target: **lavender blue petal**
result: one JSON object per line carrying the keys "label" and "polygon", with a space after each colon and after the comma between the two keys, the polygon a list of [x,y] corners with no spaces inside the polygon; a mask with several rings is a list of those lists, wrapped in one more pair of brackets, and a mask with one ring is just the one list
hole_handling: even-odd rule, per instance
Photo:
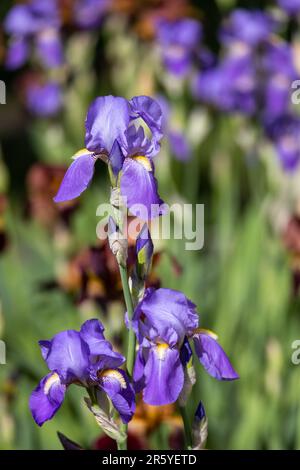
{"label": "lavender blue petal", "polygon": [[[138,330],[145,336],[153,340],[158,336],[164,341],[172,346],[181,345],[186,335],[192,334],[193,330],[198,327],[199,318],[194,305],[184,294],[179,291],[165,288],[147,289],[143,300],[140,302],[135,310],[133,318],[133,326],[136,332]],[[141,342],[141,338],[138,340]]]}
{"label": "lavender blue petal", "polygon": [[85,123],[86,127],[86,134],[85,138],[86,148],[91,151],[98,153],[104,152],[105,153],[110,154],[115,141],[117,138],[120,144],[125,143],[125,138],[124,133],[129,124],[130,107],[128,101],[121,97],[116,97],[109,95],[111,96],[100,97],[96,98],[90,106],[87,115]]}
{"label": "lavender blue petal", "polygon": [[146,404],[159,406],[174,403],[177,399],[183,387],[184,377],[183,367],[181,363],[178,350],[169,348],[164,345],[157,345],[150,349],[146,365],[144,371],[146,381],[146,385],[143,392],[143,398]]}
{"label": "lavender blue petal", "polygon": [[135,393],[133,388],[129,381],[128,377],[124,371],[120,369],[114,370],[109,370],[104,373],[100,380],[100,385],[107,394],[111,400],[114,406],[119,413],[123,423],[128,423],[131,419],[134,413],[135,409]]}
{"label": "lavender blue petal", "polygon": [[66,389],[65,385],[61,383],[59,376],[55,372],[49,374],[42,379],[39,384],[30,396],[29,405],[32,415],[36,423],[40,426],[46,421],[51,419],[58,410],[63,402]]}
{"label": "lavender blue petal", "polygon": [[162,206],[163,202],[158,193],[157,181],[154,175],[154,168],[151,164],[151,169],[150,171],[141,163],[131,158],[126,158],[123,166],[120,183],[121,193],[126,199],[127,206],[132,214],[139,217],[143,220],[147,220],[162,215],[166,210]]}
{"label": "lavender blue petal", "polygon": [[51,371],[57,371],[62,380],[66,383],[70,383],[74,381],[79,380],[84,382],[87,378],[89,363],[89,350],[88,346],[82,338],[79,332],[72,330],[66,330],[55,335],[51,341],[51,345],[45,360],[48,366]]}
{"label": "lavender blue petal", "polygon": [[193,336],[195,350],[200,362],[209,374],[213,377],[219,380],[234,380],[240,378],[236,372],[230,362],[228,357],[218,342],[214,338],[207,334],[200,333]]}
{"label": "lavender blue petal", "polygon": [[85,154],[75,159],[67,170],[57,194],[54,199],[55,202],[61,202],[73,199],[77,197],[84,191],[85,191],[92,179],[94,171],[95,160],[91,154]]}
{"label": "lavender blue petal", "polygon": [[156,142],[160,141],[163,135],[162,128],[162,112],[160,107],[157,101],[150,97],[141,95],[134,97],[130,100],[131,110],[131,116],[134,118],[139,118],[143,119],[151,131]]}

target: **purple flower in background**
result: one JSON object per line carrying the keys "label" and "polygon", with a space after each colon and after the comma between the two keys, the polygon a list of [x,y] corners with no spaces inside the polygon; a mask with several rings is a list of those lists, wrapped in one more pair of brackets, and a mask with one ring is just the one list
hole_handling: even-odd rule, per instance
{"label": "purple flower in background", "polygon": [[60,111],[63,102],[62,93],[61,89],[59,84],[55,82],[47,82],[43,84],[32,82],[34,83],[30,83],[26,91],[26,103],[28,110],[32,113],[37,116],[46,117],[52,116],[56,114]]}
{"label": "purple flower in background", "polygon": [[266,46],[264,55],[262,58],[262,64],[263,74],[266,78],[265,82],[264,99],[264,119],[274,119],[282,115],[286,114],[289,109],[291,104],[290,95],[290,88],[291,84],[297,77],[297,73],[294,64],[292,51],[290,45],[282,41],[271,43]]}
{"label": "purple flower in background", "polygon": [[145,402],[151,405],[162,405],[176,402],[184,386],[184,369],[193,355],[187,338],[193,338],[197,355],[201,363],[210,375],[220,380],[233,380],[239,378],[225,353],[212,334],[206,330],[198,329],[199,318],[195,310],[196,306],[179,291],[162,288],[158,289],[148,288],[146,292],[144,298],[136,307],[132,321],[132,326],[136,334],[139,344],[134,370],[135,387],[137,392],[143,390],[143,397]]}
{"label": "purple flower in background", "polygon": [[14,70],[18,68],[23,66],[27,60],[29,53],[29,43],[22,38],[13,38],[9,43],[6,56],[5,65],[9,70]]}
{"label": "purple flower in background", "polygon": [[58,67],[64,62],[64,57],[61,39],[59,33],[54,29],[46,29],[37,35],[36,42],[36,46],[39,56],[43,62],[45,66],[49,68],[54,67]]}
{"label": "purple flower in background", "polygon": [[74,12],[75,20],[76,24],[82,28],[86,29],[90,29],[98,27],[101,23],[103,17],[106,12],[108,7],[110,3],[109,0],[76,0],[74,6]]}
{"label": "purple flower in background", "polygon": [[300,119],[298,116],[294,116],[287,114],[271,121],[266,124],[266,130],[267,134],[275,146],[280,161],[284,170],[290,172],[294,171],[299,164],[300,158]]}
{"label": "purple flower in background", "polygon": [[160,46],[164,65],[169,73],[173,74],[179,77],[183,77],[189,72],[192,62],[193,54],[196,53],[201,41],[202,33],[201,24],[196,20],[188,18],[184,18],[175,21],[171,21],[164,19],[157,21],[156,28],[157,41]]}
{"label": "purple flower in background", "polygon": [[254,47],[267,40],[272,32],[276,29],[276,23],[273,17],[265,12],[258,10],[252,10],[252,11],[241,9],[236,9],[230,15],[221,31],[221,40],[228,44],[234,41],[241,41],[252,47]]}
{"label": "purple flower in background", "polygon": [[[85,149],[77,154],[74,161],[69,168],[63,180],[60,188],[54,200],[58,202],[69,200],[78,197],[87,187],[93,176],[95,162],[99,156],[106,156],[114,174],[119,179],[121,194],[124,198],[131,213],[145,219],[160,215],[164,207],[159,207],[163,202],[158,195],[157,184],[154,174],[153,158],[158,152],[160,148],[159,142],[162,137],[162,115],[160,107],[155,100],[146,96],[137,96],[128,101],[121,97],[106,96],[97,98],[91,105],[87,113],[86,122]],[[151,137],[146,137],[142,126],[136,127],[135,122],[138,118],[151,132]]]}
{"label": "purple flower in background", "polygon": [[55,67],[61,65],[63,61],[63,57],[61,41],[59,35],[60,21],[58,9],[58,5],[56,0],[33,0],[29,3],[24,5],[17,5],[12,8],[7,15],[4,22],[4,29],[11,37],[11,41],[8,48],[6,63],[7,67],[13,69],[22,66],[28,58],[32,42],[37,50],[40,59],[46,67]]}
{"label": "purple flower in background", "polygon": [[241,55],[226,57],[219,65],[208,69],[199,74],[195,81],[193,89],[195,95],[203,101],[211,104],[216,107],[225,111],[238,112],[246,114],[253,114],[256,108],[256,77],[255,70],[252,58],[250,54],[246,53]]}
{"label": "purple flower in background", "polygon": [[172,122],[172,115],[171,111],[170,106],[167,100],[163,95],[159,95],[156,99],[160,106],[162,111],[163,123],[163,127],[164,133],[168,141],[172,155],[179,161],[187,161],[191,157],[192,153],[189,143],[186,138],[182,130],[178,128],[178,126],[175,127]]}
{"label": "purple flower in background", "polygon": [[219,64],[208,68],[198,75],[194,83],[193,91],[196,96],[205,102],[211,104],[215,107],[224,111],[237,112],[250,115],[254,115],[268,121],[287,113],[290,107],[290,84],[298,77],[294,66],[292,50],[289,44],[279,39],[275,41],[271,38],[266,38],[261,48],[249,48],[247,44],[229,42],[225,56]]}
{"label": "purple flower in background", "polygon": [[105,392],[119,413],[123,422],[127,423],[133,415],[135,407],[135,395],[132,387],[125,372],[119,368],[126,359],[118,353],[113,351],[111,344],[105,339],[103,334],[104,328],[98,320],[93,319],[85,322],[79,332],[74,330],[68,330],[58,333],[51,340],[39,341],[42,355],[50,371],[40,382],[31,395],[29,404],[34,419],[39,426],[53,417],[60,407],[63,401],[67,387],[73,383],[85,387],[95,387]]}
{"label": "purple flower in background", "polygon": [[300,0],[277,0],[278,5],[289,14],[291,15],[296,14],[300,12]]}

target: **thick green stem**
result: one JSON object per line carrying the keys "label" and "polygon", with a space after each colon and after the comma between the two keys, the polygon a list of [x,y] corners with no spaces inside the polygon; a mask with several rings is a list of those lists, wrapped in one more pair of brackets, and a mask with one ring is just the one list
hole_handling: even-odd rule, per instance
{"label": "thick green stem", "polygon": [[187,407],[181,406],[179,407],[183,422],[184,426],[185,444],[187,449],[191,449],[192,447],[192,435],[190,423],[186,408]]}

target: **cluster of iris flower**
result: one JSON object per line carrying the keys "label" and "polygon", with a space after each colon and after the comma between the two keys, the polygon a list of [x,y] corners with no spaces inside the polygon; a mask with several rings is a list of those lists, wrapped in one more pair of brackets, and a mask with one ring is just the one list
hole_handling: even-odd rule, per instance
{"label": "cluster of iris flower", "polygon": [[[220,32],[220,40],[224,47],[222,58],[219,62],[199,73],[193,84],[193,89],[196,96],[204,102],[220,110],[231,113],[239,113],[254,119],[264,131],[265,135],[274,144],[280,161],[284,170],[293,171],[298,165],[300,158],[300,142],[298,137],[300,130],[300,118],[293,108],[291,98],[293,81],[299,77],[295,64],[292,46],[278,35],[281,23],[270,13],[257,10],[249,10],[237,9],[231,13]],[[291,14],[300,11],[299,1],[279,1],[279,5]]]}
{"label": "cluster of iris flower", "polygon": [[[35,421],[40,425],[52,418],[61,405],[68,386],[74,384],[84,387],[101,408],[103,401],[103,393],[118,413],[123,423],[128,423],[134,415],[137,394],[142,393],[143,401],[150,405],[165,405],[185,401],[194,383],[192,342],[197,357],[207,372],[217,380],[233,380],[239,378],[218,341],[215,334],[199,327],[199,316],[196,310],[196,305],[181,292],[165,288],[149,288],[141,287],[132,317],[124,312],[124,326],[133,331],[137,341],[133,371],[130,375],[122,368],[126,360],[105,338],[103,325],[96,318],[86,321],[79,331],[69,330],[58,333],[50,340],[40,341],[42,355],[50,371],[40,382],[30,397],[30,408]],[[160,216],[163,203],[158,194],[157,182],[154,175],[154,156],[158,154],[163,133],[162,111],[156,101],[146,96],[137,96],[128,101],[123,97],[106,96],[97,98],[91,105],[87,113],[85,141],[86,148],[77,154],[65,175],[55,199],[60,202],[76,198],[86,189],[93,176],[95,161],[100,158],[109,168],[112,180],[126,202],[128,211],[134,215],[138,215],[134,208],[143,206],[147,214],[145,219]],[[153,251],[153,246],[147,222],[137,237],[135,251],[138,268],[135,274],[143,284],[149,272]],[[146,137],[143,125],[152,133]],[[116,221],[110,221],[109,225],[116,227]],[[204,416],[202,404],[200,416]],[[198,420],[199,411],[195,411]]]}

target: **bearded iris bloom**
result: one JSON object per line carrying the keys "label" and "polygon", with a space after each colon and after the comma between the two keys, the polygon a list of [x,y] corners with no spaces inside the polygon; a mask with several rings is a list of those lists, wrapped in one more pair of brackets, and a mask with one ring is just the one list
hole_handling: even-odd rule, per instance
{"label": "bearded iris bloom", "polygon": [[39,341],[42,355],[50,371],[40,382],[31,395],[29,404],[34,419],[39,426],[53,417],[62,404],[67,388],[73,383],[87,388],[94,387],[105,392],[119,413],[124,424],[130,421],[135,409],[135,395],[133,389],[125,372],[119,368],[125,361],[124,357],[113,350],[111,345],[104,337],[102,324],[96,318],[84,322],[79,332],[74,330],[68,330],[58,333],[51,340]]}
{"label": "bearded iris bloom", "polygon": [[62,107],[63,101],[62,91],[60,85],[56,82],[50,81],[45,83],[29,83],[28,87],[26,90],[26,103],[28,110],[37,116],[46,117],[54,115],[58,113]]}
{"label": "bearded iris bloom", "polygon": [[233,380],[239,377],[233,368],[227,356],[217,341],[215,335],[211,332],[198,327],[199,320],[195,305],[186,296],[178,291],[162,288],[158,289],[148,288],[146,292],[144,298],[136,307],[132,321],[132,326],[138,339],[139,347],[135,363],[134,374],[135,387],[137,392],[143,390],[143,398],[146,403],[152,405],[163,405],[175,402],[178,398],[184,386],[184,369],[193,354],[188,340],[193,339],[196,353],[200,362],[210,375],[219,380]]}
{"label": "bearded iris bloom", "polygon": [[271,33],[275,31],[277,27],[277,23],[272,16],[267,13],[257,10],[250,11],[245,9],[237,9],[232,12],[222,30],[221,31],[221,40],[228,44],[232,43],[234,41],[241,41],[251,47],[255,47],[267,40]]}
{"label": "bearded iris bloom", "polygon": [[192,63],[193,55],[196,54],[201,41],[202,31],[201,24],[196,20],[189,18],[185,18],[174,21],[170,21],[165,19],[162,19],[157,22],[156,29],[157,40],[161,49],[162,57],[164,65],[168,72],[178,77],[184,77],[190,70]]}
{"label": "bearded iris bloom", "polygon": [[110,0],[76,0],[74,6],[74,12],[75,20],[77,25],[84,29],[91,29],[99,27],[104,16],[110,5]]}
{"label": "bearded iris bloom", "polygon": [[[86,148],[77,153],[63,180],[60,188],[54,200],[60,202],[78,197],[87,187],[93,177],[95,161],[99,158],[107,160],[115,176],[119,181],[121,194],[132,214],[147,219],[163,214],[162,201],[158,195],[157,184],[154,174],[154,168],[153,157],[159,152],[162,135],[162,115],[160,107],[155,100],[146,96],[137,96],[128,101],[121,97],[107,96],[97,98],[91,105],[88,111],[86,119],[86,131],[85,140]],[[145,135],[144,127],[135,125],[138,118],[151,134],[150,138]],[[141,206],[147,210],[142,210]]]}
{"label": "bearded iris bloom", "polygon": [[182,161],[186,161],[191,158],[192,152],[190,145],[183,132],[182,128],[177,125],[173,125],[172,112],[169,102],[163,95],[158,95],[157,100],[162,110],[163,116],[163,127],[164,133],[167,137],[171,152],[177,160]]}
{"label": "bearded iris bloom", "polygon": [[296,14],[300,12],[300,0],[277,0],[278,5],[290,15],[292,15]]}
{"label": "bearded iris bloom", "polygon": [[268,123],[266,127],[267,134],[274,144],[282,166],[287,172],[293,172],[298,166],[300,158],[300,141],[299,137],[300,133],[300,119],[298,116],[294,116],[290,114],[286,114],[279,117]]}
{"label": "bearded iris bloom", "polygon": [[194,92],[196,96],[204,101],[209,103],[216,107],[225,111],[238,112],[249,115],[253,114],[256,109],[256,97],[255,93],[256,89],[255,71],[253,59],[248,52],[244,54],[226,57],[218,66],[207,69],[196,78],[194,85]]}
{"label": "bearded iris bloom", "polygon": [[27,4],[14,6],[7,15],[4,24],[5,31],[11,36],[11,41],[7,53],[6,64],[8,68],[14,69],[22,66],[28,58],[30,49],[33,43],[40,59],[46,67],[59,67],[63,62],[63,54],[59,31],[60,27],[60,21],[58,9],[58,4],[56,0],[32,0]]}

